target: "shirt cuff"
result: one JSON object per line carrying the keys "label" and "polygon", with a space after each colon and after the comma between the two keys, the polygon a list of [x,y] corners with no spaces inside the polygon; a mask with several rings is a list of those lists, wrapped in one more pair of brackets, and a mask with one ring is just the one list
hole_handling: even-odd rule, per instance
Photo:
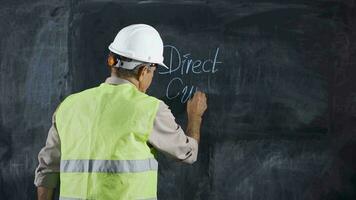
{"label": "shirt cuff", "polygon": [[185,156],[188,156],[185,159],[181,160],[183,163],[192,164],[195,162],[196,162],[198,154],[198,144],[197,140],[193,139],[195,138],[189,137],[187,135],[187,139],[189,140],[191,151],[186,154]]}

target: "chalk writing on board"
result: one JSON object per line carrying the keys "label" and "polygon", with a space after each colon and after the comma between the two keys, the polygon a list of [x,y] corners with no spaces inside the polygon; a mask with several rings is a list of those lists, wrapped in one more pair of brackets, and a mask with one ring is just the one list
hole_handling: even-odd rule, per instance
{"label": "chalk writing on board", "polygon": [[[181,54],[178,48],[172,45],[165,45],[164,47],[166,52],[169,52],[168,63],[167,61],[169,69],[165,69],[158,72],[161,76],[162,75],[170,76],[171,78],[167,85],[165,94],[166,98],[170,99],[180,98],[181,103],[187,102],[193,94],[197,91],[197,87],[193,85],[186,85],[183,80],[186,75],[190,74],[194,74],[198,76],[205,74],[214,74],[218,72],[218,64],[221,64],[222,62],[218,60],[219,48],[215,49],[214,57],[206,59],[194,59],[190,53]],[[181,88],[180,91],[172,93],[171,90],[173,87],[177,87]]]}

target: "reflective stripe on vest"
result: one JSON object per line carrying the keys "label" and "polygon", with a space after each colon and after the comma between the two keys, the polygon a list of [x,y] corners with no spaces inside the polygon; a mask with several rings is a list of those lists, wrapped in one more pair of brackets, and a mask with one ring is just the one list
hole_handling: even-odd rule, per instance
{"label": "reflective stripe on vest", "polygon": [[143,160],[61,160],[60,167],[60,172],[87,172],[108,173],[124,173],[141,172],[154,170],[158,170],[158,164],[155,158]]}

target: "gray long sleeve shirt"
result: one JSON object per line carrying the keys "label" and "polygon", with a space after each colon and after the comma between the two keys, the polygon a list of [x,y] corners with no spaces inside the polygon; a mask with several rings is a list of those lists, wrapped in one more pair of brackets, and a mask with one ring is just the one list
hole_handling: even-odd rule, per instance
{"label": "gray long sleeve shirt", "polygon": [[[175,119],[167,105],[161,101],[154,121],[153,129],[148,141],[155,149],[180,161],[191,164],[196,161],[198,150],[198,142],[193,138],[186,136],[182,129],[175,121]],[[60,151],[61,144],[59,136],[57,131],[55,119],[55,113],[52,118],[52,125],[49,131],[45,146],[40,150],[38,157],[39,164],[35,172],[35,179],[34,183],[37,187],[42,186],[49,188],[56,188],[59,178],[61,150]],[[108,77],[105,82],[109,84],[119,85],[118,84],[130,83],[129,81],[115,77]]]}

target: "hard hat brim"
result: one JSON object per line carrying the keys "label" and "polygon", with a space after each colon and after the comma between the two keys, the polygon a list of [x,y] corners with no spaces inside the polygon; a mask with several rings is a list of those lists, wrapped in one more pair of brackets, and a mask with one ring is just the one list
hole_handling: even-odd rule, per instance
{"label": "hard hat brim", "polygon": [[160,63],[156,63],[159,65],[165,67],[163,68],[169,69],[169,67],[168,67],[162,62]]}
{"label": "hard hat brim", "polygon": [[[148,61],[143,61],[138,58],[133,57],[135,56],[125,54],[125,53],[118,50],[114,48],[112,44],[107,48],[110,50],[110,51],[118,55],[120,55],[131,59],[138,60],[144,62],[150,62]],[[166,66],[163,62],[161,62],[157,63],[157,64],[162,66],[167,69],[168,69],[170,68]]]}

